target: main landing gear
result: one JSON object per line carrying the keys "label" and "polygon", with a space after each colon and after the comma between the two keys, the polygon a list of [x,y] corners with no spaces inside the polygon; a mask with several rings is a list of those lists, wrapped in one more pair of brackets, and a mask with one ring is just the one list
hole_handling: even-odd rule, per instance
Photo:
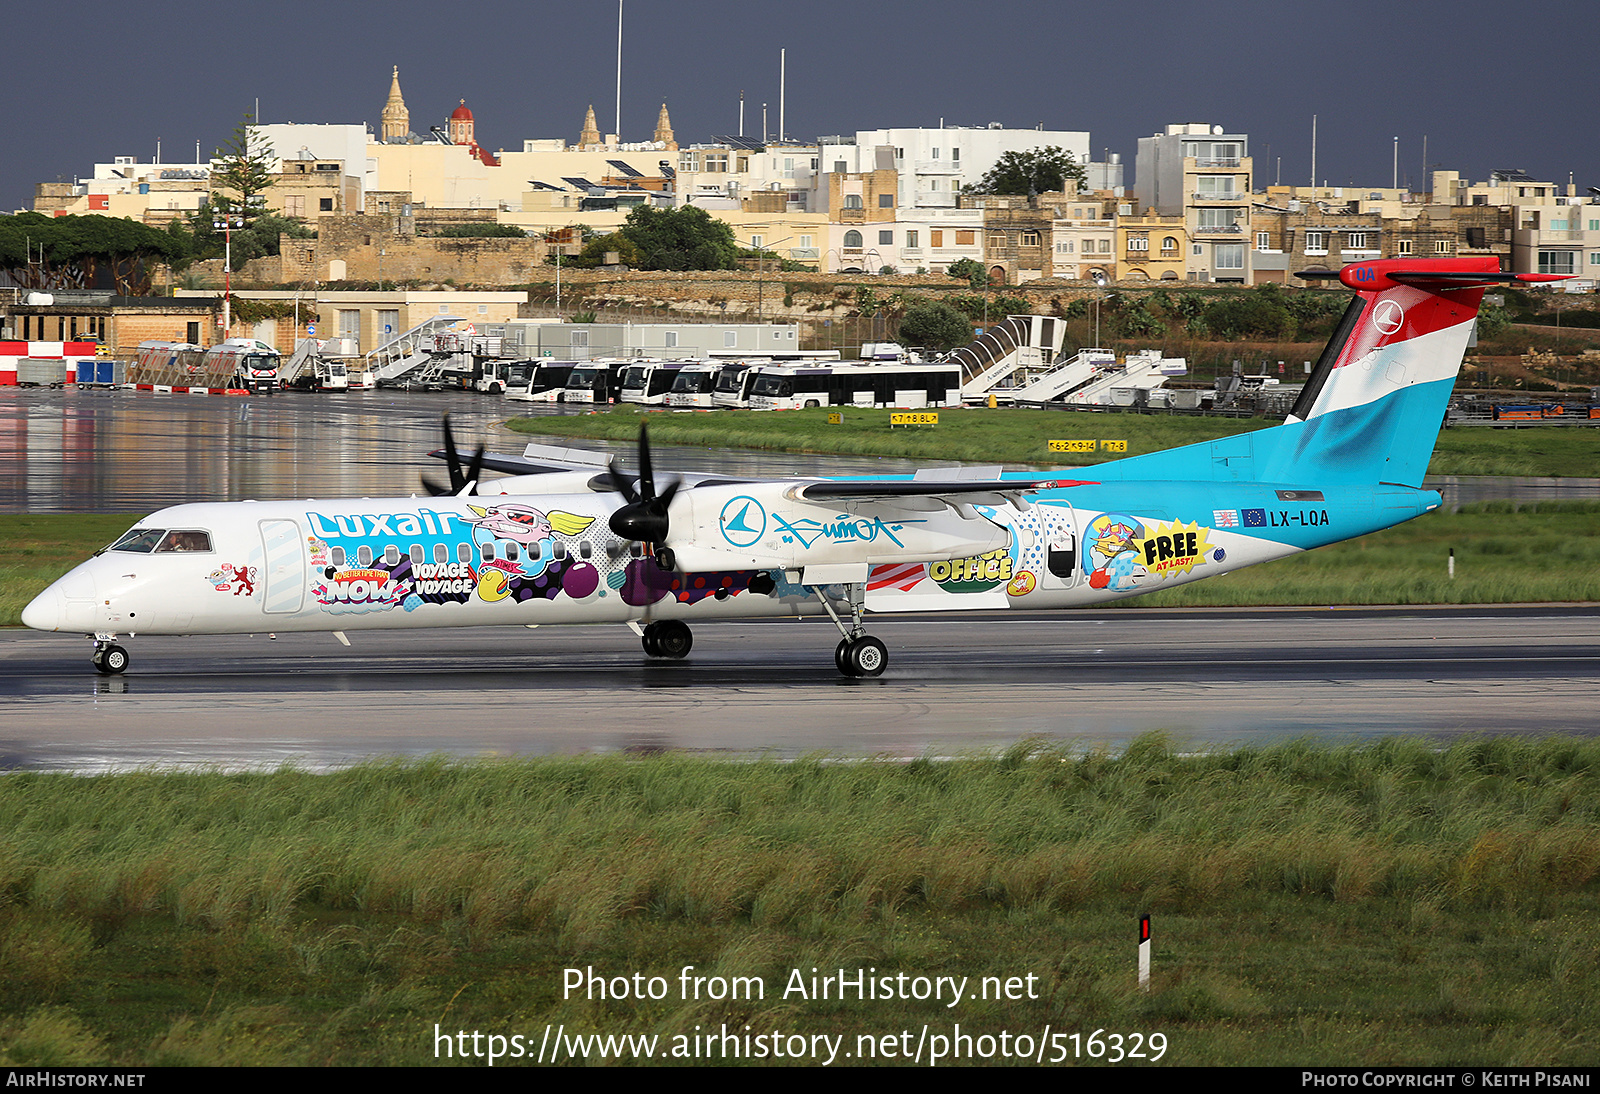
{"label": "main landing gear", "polygon": [[881,675],[887,666],[888,658],[886,645],[876,637],[865,634],[862,616],[864,608],[865,586],[861,582],[845,585],[849,599],[843,606],[849,613],[851,622],[847,625],[821,585],[813,587],[815,593],[843,637],[835,649],[835,664],[841,674],[850,677],[875,677]]}
{"label": "main landing gear", "polygon": [[100,673],[108,675],[123,674],[129,665],[129,655],[125,648],[106,639],[96,637],[91,662]]}
{"label": "main landing gear", "polygon": [[644,651],[649,656],[655,658],[681,659],[687,656],[692,647],[692,633],[687,625],[677,620],[661,620],[645,625],[641,639]]}

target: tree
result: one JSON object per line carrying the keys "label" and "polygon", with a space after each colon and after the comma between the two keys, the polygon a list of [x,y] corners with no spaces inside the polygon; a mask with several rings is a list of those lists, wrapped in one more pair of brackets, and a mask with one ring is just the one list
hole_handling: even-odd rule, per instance
{"label": "tree", "polygon": [[630,239],[618,232],[611,232],[611,235],[598,235],[587,242],[575,258],[566,259],[566,265],[586,269],[594,269],[605,264],[605,255],[616,250],[616,259],[621,266],[638,267],[638,249]]}
{"label": "tree", "polygon": [[495,223],[481,223],[476,222],[444,226],[433,234],[441,238],[528,238],[525,230],[514,225]]}
{"label": "tree", "polygon": [[977,194],[1022,195],[1064,190],[1066,180],[1071,179],[1081,185],[1085,178],[1084,167],[1076,163],[1072,154],[1053,145],[1027,151],[1004,153],[993,167],[968,191]]}
{"label": "tree", "polygon": [[639,268],[647,270],[708,270],[737,268],[738,249],[731,225],[712,217],[704,210],[691,206],[675,209],[659,209],[647,204],[636,207],[629,215],[620,231],[638,250]]}
{"label": "tree", "polygon": [[976,276],[987,278],[987,272],[982,263],[970,258],[961,258],[950,264],[945,272],[949,277],[970,282]]}
{"label": "tree", "polygon": [[216,151],[211,175],[212,191],[231,191],[232,195],[217,192],[213,203],[219,212],[242,217],[246,227],[254,217],[265,211],[265,192],[274,182],[270,171],[276,156],[270,144],[256,130],[254,114],[245,113],[243,122],[234,130],[232,138]]}
{"label": "tree", "polygon": [[182,247],[166,232],[129,219],[96,215],[49,217],[32,212],[0,217],[0,269],[22,288],[47,290],[90,287],[107,282],[123,295],[145,295],[149,292],[153,266],[181,257]]}
{"label": "tree", "polygon": [[970,320],[959,311],[945,303],[935,301],[916,304],[907,310],[900,323],[900,339],[908,344],[930,347],[940,351],[947,351],[971,341],[973,332]]}

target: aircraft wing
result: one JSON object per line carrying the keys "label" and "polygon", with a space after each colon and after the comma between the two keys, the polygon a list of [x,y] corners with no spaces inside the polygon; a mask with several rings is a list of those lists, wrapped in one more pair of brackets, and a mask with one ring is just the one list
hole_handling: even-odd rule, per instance
{"label": "aircraft wing", "polygon": [[998,502],[1003,496],[1039,490],[1087,484],[1082,481],[1052,477],[996,479],[882,479],[816,480],[803,484],[792,493],[799,499],[816,502],[889,500],[911,498],[944,498],[973,503],[988,503],[982,495],[990,495]]}

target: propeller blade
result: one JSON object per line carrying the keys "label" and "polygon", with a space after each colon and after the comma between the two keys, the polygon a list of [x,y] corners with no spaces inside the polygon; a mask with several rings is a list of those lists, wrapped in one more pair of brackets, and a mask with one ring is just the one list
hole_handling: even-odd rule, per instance
{"label": "propeller blade", "polygon": [[481,478],[483,460],[486,450],[484,445],[480,443],[473,457],[463,478],[460,492],[477,494],[477,485]]}
{"label": "propeller blade", "polygon": [[449,495],[451,492],[446,486],[442,485],[432,478],[428,476],[422,476],[421,479],[423,485],[429,494],[436,497]]}
{"label": "propeller blade", "polygon": [[631,481],[617,469],[617,460],[613,457],[609,464],[608,471],[613,485],[621,492],[628,503],[636,504],[642,499]]}
{"label": "propeller blade", "polygon": [[444,439],[445,455],[451,488],[449,493],[454,493],[460,490],[466,481],[463,477],[462,470],[458,456],[448,413],[442,419]]}
{"label": "propeller blade", "polygon": [[639,443],[640,493],[645,501],[649,502],[655,498],[655,491],[646,424],[641,421]]}

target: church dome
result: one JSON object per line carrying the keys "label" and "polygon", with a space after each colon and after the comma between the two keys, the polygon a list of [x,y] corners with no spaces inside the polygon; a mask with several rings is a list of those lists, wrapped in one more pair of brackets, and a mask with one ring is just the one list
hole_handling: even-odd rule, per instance
{"label": "church dome", "polygon": [[473,121],[473,115],[469,108],[466,107],[463,99],[460,104],[450,116],[450,120],[455,121]]}

